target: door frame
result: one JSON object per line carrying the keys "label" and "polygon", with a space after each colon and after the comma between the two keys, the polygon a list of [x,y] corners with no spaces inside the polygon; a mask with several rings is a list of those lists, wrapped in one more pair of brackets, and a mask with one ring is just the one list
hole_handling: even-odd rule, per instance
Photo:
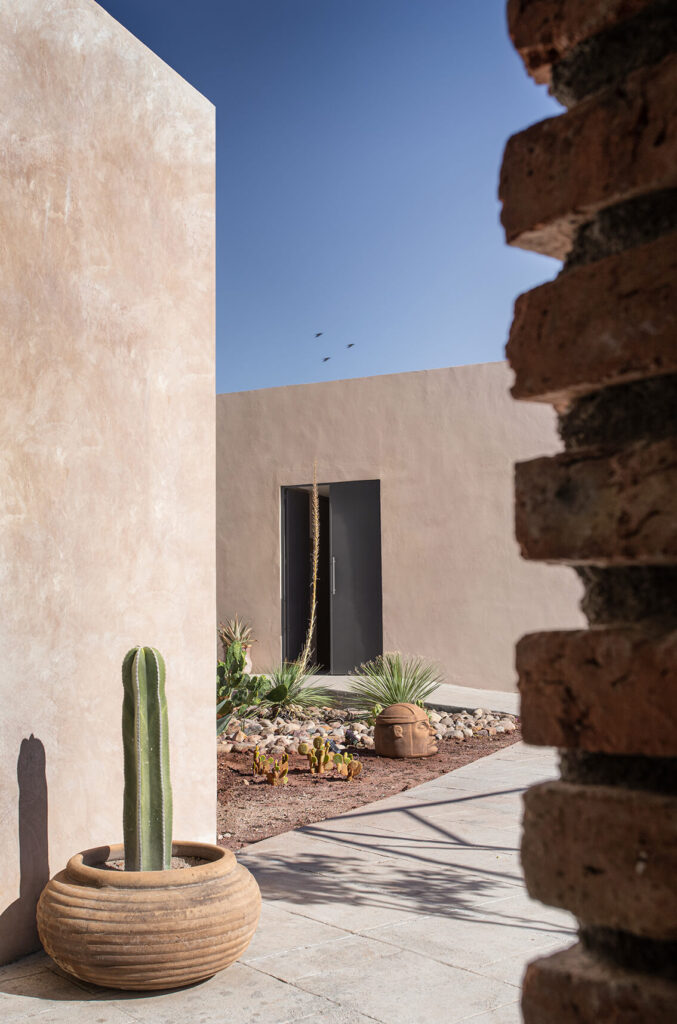
{"label": "door frame", "polygon": [[[379,483],[379,565],[380,587],[380,646],[383,647],[383,575],[381,497],[381,478],[371,478],[358,480],[343,480],[318,483],[318,487],[327,488],[329,492],[328,539],[328,561],[327,570],[329,574],[329,640],[330,664],[327,674],[345,674],[334,672],[333,642],[334,634],[334,581],[331,500],[331,488],[337,484]],[[288,644],[289,614],[288,607],[288,575],[287,526],[288,508],[287,495],[289,491],[302,491],[309,492],[312,488],[312,483],[303,484],[281,485],[280,528],[281,560],[280,558],[281,650],[282,661],[289,655]]]}

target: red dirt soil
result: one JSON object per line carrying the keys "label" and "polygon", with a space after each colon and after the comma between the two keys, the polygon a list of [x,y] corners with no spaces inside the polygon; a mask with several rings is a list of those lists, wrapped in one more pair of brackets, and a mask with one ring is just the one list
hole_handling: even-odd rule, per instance
{"label": "red dirt soil", "polygon": [[252,776],[252,753],[218,753],[218,801],[217,832],[219,845],[232,850],[308,824],[318,822],[421,784],[512,744],[521,738],[519,727],[515,732],[490,738],[477,736],[462,742],[454,739],[440,741],[438,754],[425,758],[396,759],[381,758],[371,750],[351,750],[363,763],[362,774],[356,779],[348,782],[333,769],[320,776],[309,773],[307,757],[292,752],[289,759],[289,783],[285,786],[270,786],[261,776]]}

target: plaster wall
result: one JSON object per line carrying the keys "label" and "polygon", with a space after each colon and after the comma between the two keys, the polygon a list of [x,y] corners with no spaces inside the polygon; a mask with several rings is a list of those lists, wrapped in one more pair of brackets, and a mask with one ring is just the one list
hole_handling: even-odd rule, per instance
{"label": "plaster wall", "polygon": [[214,110],[208,102],[91,0],[4,0],[0,9],[0,340],[0,818],[0,961],[7,961],[35,947],[35,899],[48,874],[61,870],[70,854],[93,845],[122,841],[121,661],[127,649],[139,642],[156,645],[166,657],[176,837],[213,840],[215,828],[214,643]]}
{"label": "plaster wall", "polygon": [[508,393],[512,375],[503,362],[221,395],[217,397],[217,605],[220,621],[237,613],[252,623],[258,641],[252,650],[254,670],[265,671],[281,658],[280,573],[280,487],[309,483],[316,457],[320,483],[380,478],[381,490],[384,649],[429,656],[442,664],[446,683],[498,690],[515,690],[514,645],[520,635],[533,630],[581,626],[584,617],[576,610],[581,588],[573,571],[523,562],[513,536],[513,462],[558,450],[554,411],[539,405],[515,405]]}

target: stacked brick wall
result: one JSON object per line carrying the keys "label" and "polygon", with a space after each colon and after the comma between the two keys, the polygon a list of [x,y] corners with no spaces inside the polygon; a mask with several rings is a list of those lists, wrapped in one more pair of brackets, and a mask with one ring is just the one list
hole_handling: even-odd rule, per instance
{"label": "stacked brick wall", "polygon": [[535,787],[526,794],[522,857],[529,892],[535,899],[573,911],[579,922],[579,940],[573,947],[529,964],[523,983],[523,1013],[526,1024],[669,1024],[677,1022],[677,1],[657,0],[509,0],[508,19],[511,37],[535,82],[546,83],[567,110],[510,138],[501,172],[502,218],[508,243],[562,259],[558,278],[518,298],[506,354],[515,373],[514,398],[552,403],[559,413],[563,452],[516,466],[516,534],[525,558],[572,565],[583,579],[589,629],[526,635],[516,648],[524,733],[528,743],[557,746],[561,751],[561,780]]}

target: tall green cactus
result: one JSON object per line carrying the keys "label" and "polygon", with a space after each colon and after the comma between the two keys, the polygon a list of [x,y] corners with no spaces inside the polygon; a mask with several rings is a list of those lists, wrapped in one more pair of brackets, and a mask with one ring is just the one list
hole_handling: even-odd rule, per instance
{"label": "tall green cactus", "polygon": [[172,853],[172,796],[169,767],[169,743],[164,661],[157,649],[139,646],[129,651],[123,660],[122,675],[124,691],[122,718],[124,757],[124,793],[123,826],[126,870],[134,871],[170,869]]}

